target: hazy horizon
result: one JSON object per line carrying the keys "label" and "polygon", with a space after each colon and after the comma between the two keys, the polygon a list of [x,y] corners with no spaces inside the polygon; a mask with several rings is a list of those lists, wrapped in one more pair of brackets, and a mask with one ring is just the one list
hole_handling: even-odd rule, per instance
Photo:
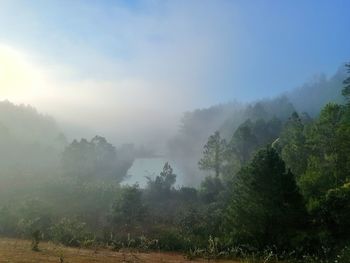
{"label": "hazy horizon", "polygon": [[[2,1],[0,3],[0,22],[3,26],[0,31],[0,64],[2,71],[0,75],[0,99],[32,105],[40,112],[53,116],[73,134],[75,129],[86,134],[80,135],[100,134],[127,142],[147,143],[152,144],[162,136],[168,137],[176,132],[183,112],[231,101],[247,102],[263,98],[274,97],[300,86],[316,74],[324,73],[328,76],[333,75],[336,70],[350,55],[346,45],[349,39],[344,33],[350,21],[345,12],[350,6],[347,1],[317,1],[317,9],[313,8],[315,1],[282,3],[270,0],[268,5],[263,1],[248,2],[244,1],[83,1]],[[332,56],[323,55],[331,52]]]}

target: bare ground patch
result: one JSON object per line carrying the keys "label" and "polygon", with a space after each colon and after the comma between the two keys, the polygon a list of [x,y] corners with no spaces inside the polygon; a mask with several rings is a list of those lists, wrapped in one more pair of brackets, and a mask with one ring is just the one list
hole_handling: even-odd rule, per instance
{"label": "bare ground patch", "polygon": [[[134,263],[170,263],[191,262],[185,259],[183,255],[176,253],[151,252],[149,253],[127,252],[116,252],[104,249],[92,250],[86,249],[70,248],[53,244],[54,243],[40,243],[39,247],[41,251],[37,252],[31,251],[30,241],[25,240],[1,238],[0,241],[0,263],[113,263],[117,262]],[[234,261],[220,260],[221,263],[238,263]],[[193,262],[208,262],[208,260],[196,260]]]}

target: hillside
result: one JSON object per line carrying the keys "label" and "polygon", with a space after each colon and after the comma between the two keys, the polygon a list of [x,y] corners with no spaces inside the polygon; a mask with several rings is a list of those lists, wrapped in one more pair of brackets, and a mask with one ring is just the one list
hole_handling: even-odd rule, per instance
{"label": "hillside", "polygon": [[198,185],[203,178],[203,172],[200,171],[197,164],[202,154],[203,147],[210,135],[219,130],[222,136],[227,140],[231,139],[235,130],[248,119],[255,121],[259,119],[267,120],[276,117],[283,122],[287,120],[295,110],[300,113],[305,113],[312,117],[316,117],[322,108],[329,102],[344,103],[344,99],[341,94],[342,83],[346,76],[345,68],[342,65],[333,76],[327,77],[322,74],[314,77],[311,81],[307,81],[305,84],[279,96],[269,99],[263,99],[253,102],[245,104],[237,102],[216,105],[206,108],[193,110],[184,114],[178,133],[168,142],[168,153],[169,159],[174,161],[177,165],[187,177],[183,181],[189,185]]}
{"label": "hillside", "polygon": [[63,134],[53,118],[42,114],[38,113],[36,109],[30,106],[20,105],[16,105],[8,101],[2,101],[0,104],[0,153],[2,157],[0,161],[2,175],[38,175],[47,173],[52,174],[52,169],[57,167],[59,162],[60,154],[66,144],[66,140]]}
{"label": "hillside", "polygon": [[309,115],[314,116],[318,115],[321,108],[328,102],[343,103],[344,99],[341,95],[342,82],[346,77],[346,73],[342,65],[336,72],[335,74],[330,77],[328,77],[323,74],[316,76],[311,80],[307,82],[303,85],[295,89],[290,92],[286,93],[287,98],[289,99],[298,112],[307,112]]}
{"label": "hillside", "polygon": [[24,143],[39,143],[45,145],[54,145],[58,143],[61,138],[62,134],[60,129],[53,118],[47,115],[40,114],[36,109],[31,106],[27,105],[17,105],[12,103],[8,101],[0,101],[0,120],[2,136],[3,136],[5,131],[6,131],[8,135],[17,139]]}

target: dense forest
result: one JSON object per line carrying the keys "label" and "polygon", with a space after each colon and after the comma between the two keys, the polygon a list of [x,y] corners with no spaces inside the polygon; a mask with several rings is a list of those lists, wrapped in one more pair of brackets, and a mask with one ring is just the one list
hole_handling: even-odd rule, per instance
{"label": "dense forest", "polygon": [[199,109],[184,114],[178,133],[169,141],[167,155],[172,160],[185,172],[186,176],[183,180],[189,185],[198,186],[203,179],[203,171],[200,171],[197,162],[201,157],[203,145],[205,144],[209,136],[218,130],[225,140],[230,140],[233,132],[244,122],[249,119],[253,121],[260,119],[267,121],[276,116],[282,122],[286,122],[293,112],[297,112],[302,115],[306,113],[313,118],[318,116],[321,110],[327,103],[332,102],[342,104],[345,102],[341,93],[343,80],[346,78],[346,71],[344,67],[340,67],[335,74],[328,78],[322,74],[315,77],[301,86],[289,92],[273,98],[259,100],[252,103],[240,103],[235,101],[225,104],[216,105],[209,108]]}
{"label": "dense forest", "polygon": [[[100,246],[118,250],[125,247],[143,250],[181,251],[191,258],[199,257],[214,258],[240,258],[270,260],[283,260],[293,262],[350,262],[350,118],[350,65],[346,65],[348,75],[342,70],[329,80],[323,77],[291,93],[275,99],[267,99],[249,104],[231,103],[185,114],[179,134],[168,143],[169,155],[177,159],[185,170],[188,184],[181,187],[175,187],[177,177],[170,163],[165,163],[156,177],[149,177],[146,188],[141,188],[137,185],[125,186],[121,185],[137,153],[131,145],[115,147],[106,138],[99,136],[89,139],[79,139],[69,142],[53,119],[42,115],[31,107],[14,105],[9,102],[0,102],[0,150],[1,154],[0,195],[0,232],[1,236],[29,238],[33,240],[33,250],[39,250],[41,240],[49,240],[69,246],[82,247]],[[308,95],[314,100],[300,101]]]}

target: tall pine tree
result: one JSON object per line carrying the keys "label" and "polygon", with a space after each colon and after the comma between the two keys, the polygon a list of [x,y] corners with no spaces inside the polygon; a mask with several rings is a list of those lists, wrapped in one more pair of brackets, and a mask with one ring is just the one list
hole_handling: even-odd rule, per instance
{"label": "tall pine tree", "polygon": [[292,237],[301,226],[305,217],[302,197],[299,193],[293,174],[285,168],[285,164],[274,148],[267,147],[256,154],[250,164],[241,169],[234,180],[232,191],[232,198],[226,214],[227,239],[234,245],[243,244],[248,244],[260,248],[275,245],[279,247],[285,247],[291,241]]}

